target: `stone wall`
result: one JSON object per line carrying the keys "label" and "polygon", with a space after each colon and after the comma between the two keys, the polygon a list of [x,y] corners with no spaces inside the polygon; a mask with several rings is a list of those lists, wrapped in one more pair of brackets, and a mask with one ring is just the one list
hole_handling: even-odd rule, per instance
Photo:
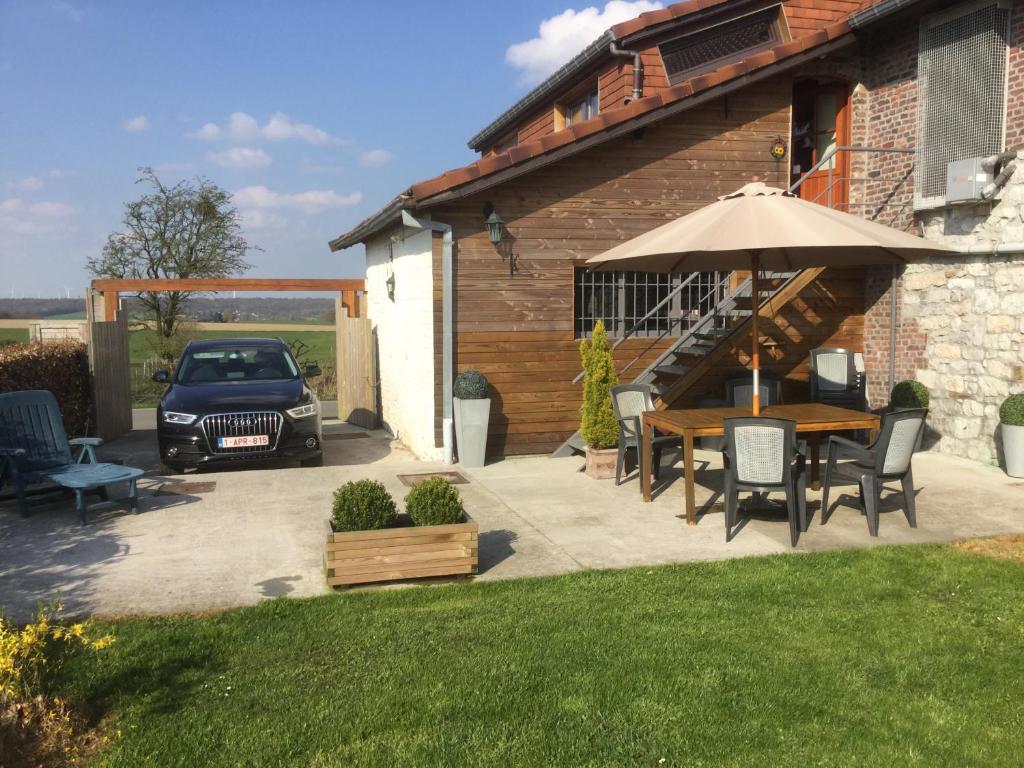
{"label": "stone wall", "polygon": [[926,335],[924,357],[915,376],[931,390],[930,424],[938,435],[938,450],[993,464],[998,458],[998,407],[1009,393],[1024,392],[1024,151],[1018,153],[1017,170],[993,203],[975,206],[953,206],[919,214],[925,236],[969,253],[908,266],[902,280],[902,315]]}

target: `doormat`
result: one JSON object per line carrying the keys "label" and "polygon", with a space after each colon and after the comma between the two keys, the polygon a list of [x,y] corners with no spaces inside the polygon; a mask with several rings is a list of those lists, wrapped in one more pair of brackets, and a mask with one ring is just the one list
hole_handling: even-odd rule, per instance
{"label": "doormat", "polygon": [[362,432],[341,432],[337,433],[327,433],[322,436],[324,441],[335,440],[343,440],[365,438],[369,437],[368,433]]}
{"label": "doormat", "polygon": [[166,483],[161,485],[155,495],[183,495],[209,493],[215,490],[216,486],[216,481],[200,482]]}
{"label": "doormat", "polygon": [[451,471],[449,472],[440,472],[413,474],[401,474],[397,475],[398,479],[407,487],[412,487],[428,479],[435,477],[442,477],[450,484],[454,485],[461,484],[467,484],[469,481],[458,472]]}

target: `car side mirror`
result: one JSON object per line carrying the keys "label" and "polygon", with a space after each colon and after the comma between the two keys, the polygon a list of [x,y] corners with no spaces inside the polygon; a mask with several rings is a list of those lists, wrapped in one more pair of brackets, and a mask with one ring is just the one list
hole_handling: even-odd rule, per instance
{"label": "car side mirror", "polygon": [[168,383],[170,379],[168,371],[164,370],[158,370],[153,373],[151,377],[153,381],[159,383],[164,384]]}
{"label": "car side mirror", "polygon": [[318,364],[307,364],[305,367],[305,371],[304,376],[307,378],[311,378],[316,377],[322,375],[322,371]]}

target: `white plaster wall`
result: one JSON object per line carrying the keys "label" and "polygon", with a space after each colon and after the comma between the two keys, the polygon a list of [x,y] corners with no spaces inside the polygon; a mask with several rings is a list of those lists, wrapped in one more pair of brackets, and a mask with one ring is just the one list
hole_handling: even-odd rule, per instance
{"label": "white plaster wall", "polygon": [[[442,458],[442,450],[434,446],[434,373],[433,304],[431,233],[423,230],[393,244],[388,236],[377,237],[366,243],[366,281],[368,296],[368,315],[376,332],[380,367],[382,416],[386,427],[421,459],[436,460]],[[395,281],[394,300],[388,297],[386,281],[393,274]]]}

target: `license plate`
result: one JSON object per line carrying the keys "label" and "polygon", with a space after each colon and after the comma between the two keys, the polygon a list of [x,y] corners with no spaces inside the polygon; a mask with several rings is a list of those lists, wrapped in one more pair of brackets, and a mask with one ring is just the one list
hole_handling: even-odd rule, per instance
{"label": "license plate", "polygon": [[250,436],[218,437],[218,448],[229,448],[250,447],[265,446],[269,445],[269,436],[265,435],[254,435]]}

